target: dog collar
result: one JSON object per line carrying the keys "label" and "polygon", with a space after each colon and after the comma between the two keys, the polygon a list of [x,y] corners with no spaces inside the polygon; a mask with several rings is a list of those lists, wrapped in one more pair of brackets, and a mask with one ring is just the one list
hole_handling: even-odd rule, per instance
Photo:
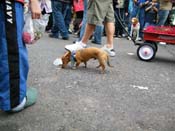
{"label": "dog collar", "polygon": [[71,61],[71,67],[74,67],[75,65],[76,60],[75,55],[75,53],[71,53],[70,59]]}

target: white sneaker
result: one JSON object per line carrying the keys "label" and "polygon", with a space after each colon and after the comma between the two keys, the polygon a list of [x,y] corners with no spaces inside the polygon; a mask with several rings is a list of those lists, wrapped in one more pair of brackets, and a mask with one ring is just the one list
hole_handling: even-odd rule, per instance
{"label": "white sneaker", "polygon": [[65,49],[70,51],[71,52],[76,52],[76,51],[81,49],[86,48],[86,45],[82,43],[81,44],[81,40],[80,42],[76,42],[75,44],[67,45],[66,44]]}
{"label": "white sneaker", "polygon": [[105,44],[101,49],[105,51],[110,55],[108,56],[114,57],[116,54],[114,49],[112,48],[107,48]]}

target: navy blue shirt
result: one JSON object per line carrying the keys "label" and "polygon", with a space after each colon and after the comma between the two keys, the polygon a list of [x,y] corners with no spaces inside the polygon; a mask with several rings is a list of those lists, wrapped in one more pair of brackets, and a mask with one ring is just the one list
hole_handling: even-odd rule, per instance
{"label": "navy blue shirt", "polygon": [[[146,4],[145,11],[145,22],[154,23],[156,23],[157,17],[157,12],[153,10],[153,8],[149,9],[151,10],[146,11],[146,8],[150,7],[152,2],[149,2],[147,6]],[[158,9],[159,9],[159,5],[157,2],[156,5],[153,6],[156,7]]]}

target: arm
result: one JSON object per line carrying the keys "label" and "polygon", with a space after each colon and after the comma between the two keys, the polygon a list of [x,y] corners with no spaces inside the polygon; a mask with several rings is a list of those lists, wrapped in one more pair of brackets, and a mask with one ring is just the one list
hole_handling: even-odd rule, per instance
{"label": "arm", "polygon": [[146,13],[147,12],[152,9],[152,4],[149,4],[151,5],[147,5],[149,6],[145,8]]}
{"label": "arm", "polygon": [[32,14],[32,18],[35,19],[39,19],[41,14],[41,11],[38,0],[30,0],[30,6]]}
{"label": "arm", "polygon": [[153,10],[156,12],[158,12],[158,7],[157,9],[154,5],[153,8]]}
{"label": "arm", "polygon": [[159,9],[159,5],[156,3],[154,3],[153,8],[153,10],[157,13]]}

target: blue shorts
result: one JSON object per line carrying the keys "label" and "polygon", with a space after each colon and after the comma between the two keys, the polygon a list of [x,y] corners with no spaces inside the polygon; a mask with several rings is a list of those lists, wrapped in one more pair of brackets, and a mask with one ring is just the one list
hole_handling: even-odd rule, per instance
{"label": "blue shorts", "polygon": [[5,7],[6,7],[5,3],[1,1],[0,4],[0,29],[1,27],[0,36],[0,109],[6,111],[10,110],[20,104],[23,99],[26,95],[26,91],[28,71],[29,68],[28,63],[27,49],[22,39],[22,34],[24,22],[23,17],[23,6],[22,4],[17,2],[12,2],[11,4],[10,0],[9,0],[8,5],[8,6],[12,7],[12,10],[8,10],[11,8],[6,9]]}

